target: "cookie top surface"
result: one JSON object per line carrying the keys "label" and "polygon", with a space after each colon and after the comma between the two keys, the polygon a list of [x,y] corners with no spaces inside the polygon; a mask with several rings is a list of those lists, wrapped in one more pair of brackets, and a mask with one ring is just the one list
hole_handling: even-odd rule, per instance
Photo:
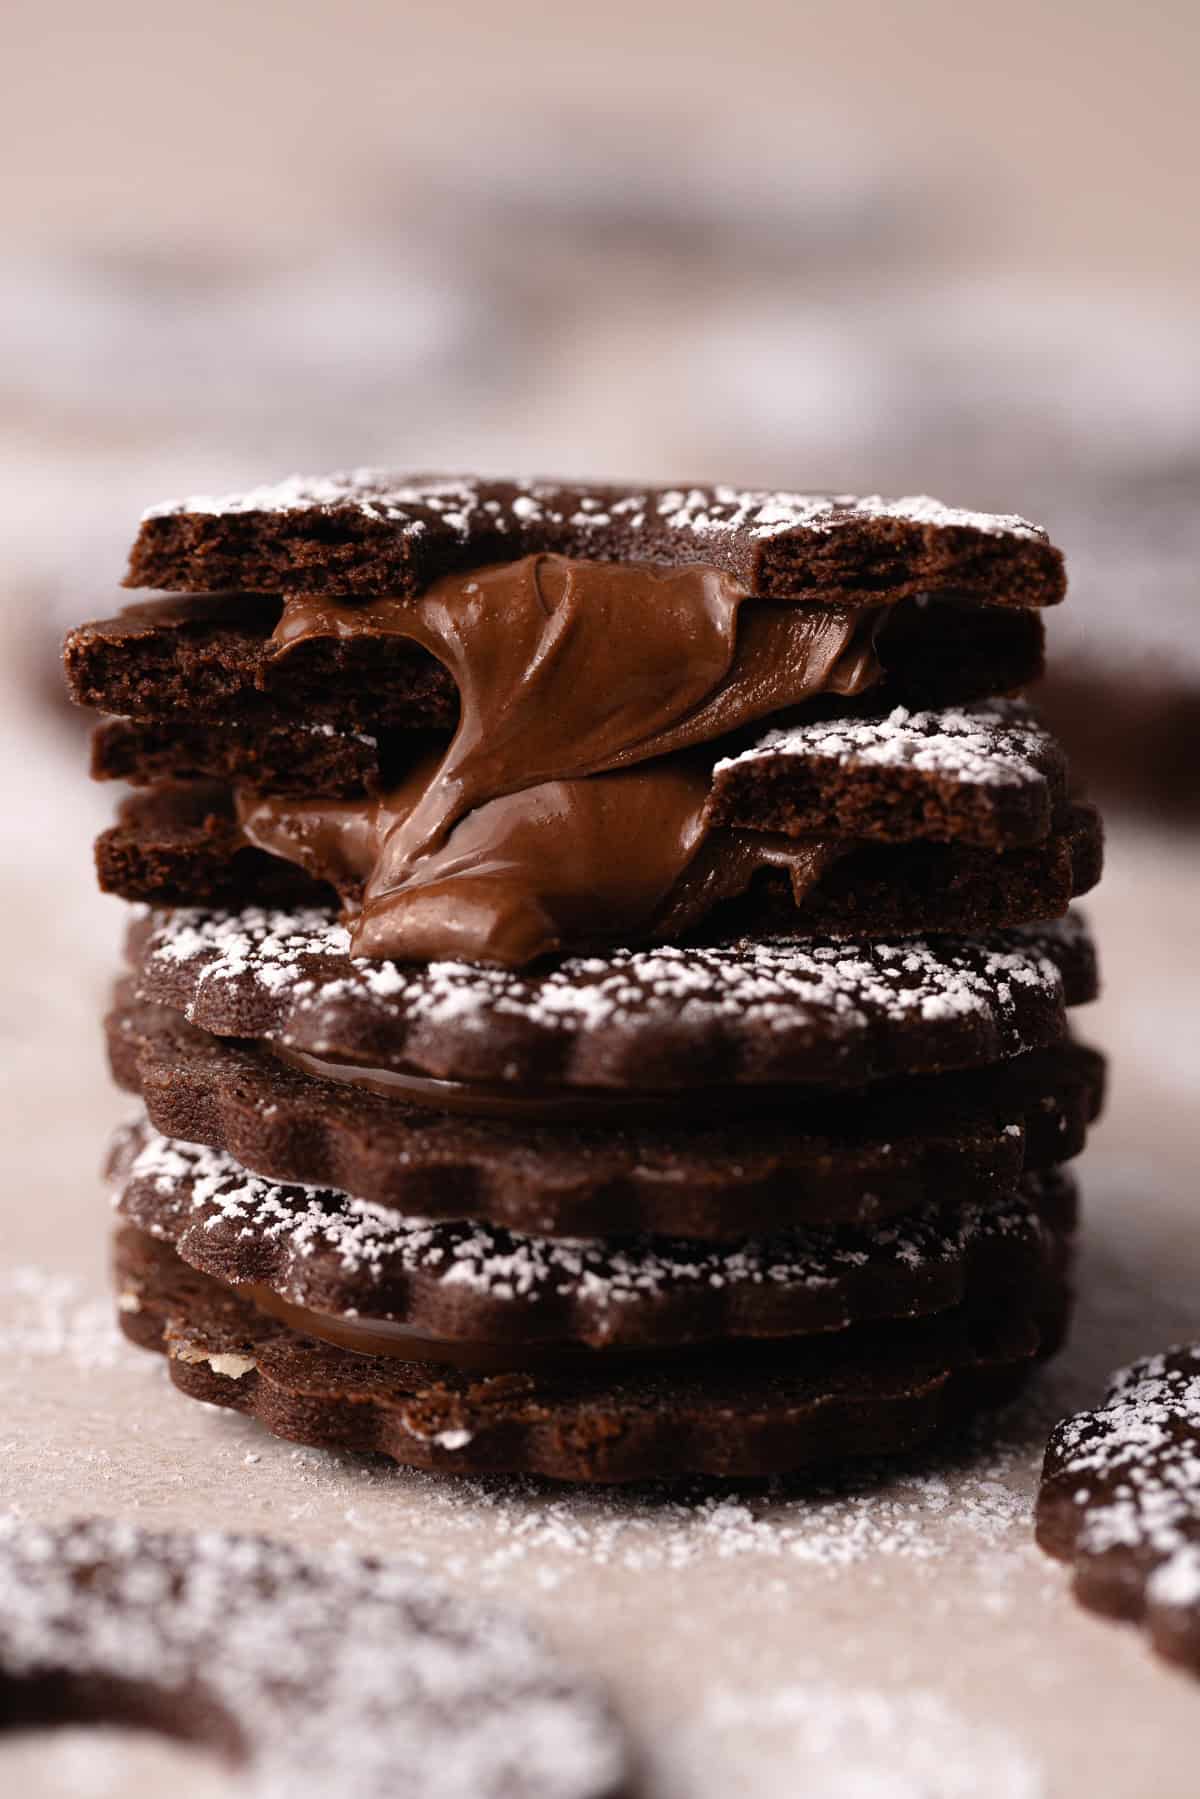
{"label": "cookie top surface", "polygon": [[717,760],[714,774],[763,762],[791,759],[833,761],[844,767],[910,768],[914,773],[959,784],[1036,786],[1045,781],[1048,758],[1063,759],[1052,737],[1024,702],[996,700],[969,706],[919,710],[897,707],[885,715],[798,721],[770,730],[736,755]]}
{"label": "cookie top surface", "polygon": [[129,949],[142,997],[172,1007],[216,1035],[273,1037],[310,1053],[381,1061],[447,1079],[544,1080],[596,1086],[693,1087],[728,1081],[795,1081],[849,1087],[887,1076],[990,1062],[1059,1040],[1065,1032],[1064,1006],[1093,997],[1096,976],[1090,938],[1079,916],[976,938],[901,939],[787,938],[573,957],[544,972],[523,973],[456,962],[404,965],[351,960],[346,929],[323,911],[271,912],[253,908],[236,913],[189,911],[148,915],[134,924]]}
{"label": "cookie top surface", "polygon": [[951,587],[999,602],[1041,606],[1061,599],[1065,588],[1061,557],[1041,528],[1020,517],[948,507],[926,495],[898,498],[737,489],[721,485],[660,488],[406,475],[362,469],[316,478],[300,477],[226,496],[195,496],[152,508],[145,516],[131,555],[128,585],[199,591],[236,587],[269,592],[288,585],[326,592],[413,592],[447,568],[543,550],[587,557],[709,563],[746,579],[751,591],[812,598],[878,597]]}
{"label": "cookie top surface", "polygon": [[118,1134],[113,1156],[118,1210],[129,1221],[172,1244],[191,1265],[232,1284],[265,1283],[287,1301],[332,1315],[389,1320],[454,1341],[514,1344],[565,1341],[595,1348],[664,1346],[746,1336],[778,1337],[841,1329],[863,1319],[910,1316],[954,1307],[972,1288],[1013,1279],[1016,1267],[1033,1283],[1044,1259],[1040,1196],[1043,1183],[1063,1185],[1068,1176],[1028,1177],[1022,1192],[972,1206],[925,1204],[918,1212],[868,1230],[796,1229],[775,1237],[715,1246],[668,1239],[558,1240],[503,1231],[472,1223],[450,1224],[413,1219],[337,1192],[270,1181],[248,1172],[226,1152],[170,1139],[139,1123]]}
{"label": "cookie top surface", "polygon": [[56,1677],[78,1701],[113,1705],[113,1683],[132,1689],[142,1713],[176,1734],[197,1737],[246,1764],[247,1790],[261,1796],[312,1794],[422,1799],[613,1799],[627,1790],[624,1748],[615,1724],[595,1692],[573,1679],[518,1619],[468,1604],[422,1572],[333,1551],[322,1557],[267,1540],[213,1533],[153,1534],[121,1521],[88,1520],[51,1528],[0,1518],[0,1674],[8,1722],[21,1721],[22,1683]]}
{"label": "cookie top surface", "polygon": [[636,529],[650,516],[702,538],[742,531],[767,539],[798,530],[828,531],[847,518],[887,519],[1047,541],[1045,530],[1020,517],[950,507],[925,494],[898,498],[741,489],[725,485],[637,489],[613,484],[568,485],[546,480],[507,482],[458,477],[408,477],[381,469],[362,468],[314,477],[294,475],[279,482],[221,496],[193,496],[148,507],[144,520],[187,513],[209,514],[286,513],[328,509],[352,509],[371,519],[385,519],[413,537],[438,527],[467,539],[477,512],[510,521],[565,523],[568,500],[577,501],[569,522],[582,529],[600,530],[615,516],[628,516]]}

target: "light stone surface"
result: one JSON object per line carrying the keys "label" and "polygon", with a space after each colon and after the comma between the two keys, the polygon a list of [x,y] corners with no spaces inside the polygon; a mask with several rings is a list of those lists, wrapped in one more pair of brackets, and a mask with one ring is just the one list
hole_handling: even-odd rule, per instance
{"label": "light stone surface", "polygon": [[[1079,1024],[1114,1055],[1113,1107],[1083,1165],[1086,1230],[1076,1340],[1031,1396],[981,1447],[825,1488],[786,1483],[771,1491],[572,1492],[512,1480],[464,1484],[292,1446],[174,1394],[160,1361],[125,1346],[113,1329],[104,1273],[109,1207],[96,1167],[110,1126],[132,1108],[107,1085],[97,1025],[119,937],[121,907],[91,892],[89,836],[106,816],[111,797],[85,783],[82,734],[3,695],[15,749],[0,761],[0,800],[11,823],[4,893],[3,1070],[5,1205],[0,1264],[0,1508],[48,1521],[92,1511],[158,1526],[257,1529],[296,1543],[415,1553],[453,1580],[524,1608],[569,1656],[607,1680],[646,1762],[646,1799],[719,1799],[740,1790],[762,1799],[1091,1799],[1191,1799],[1200,1688],[1153,1658],[1136,1632],[1083,1614],[1068,1597],[1066,1573],[1035,1549],[1028,1514],[1045,1435],[1060,1415],[1099,1401],[1111,1370],[1197,1331],[1200,1272],[1193,1152],[1200,1064],[1193,912],[1200,844],[1156,837],[1114,820],[1107,883],[1089,904],[1107,967],[1107,996]],[[0,1789],[39,1799],[68,1790],[91,1799],[140,1799],[171,1785],[175,1799],[238,1791],[195,1753],[122,1734],[68,1733],[0,1741]]]}

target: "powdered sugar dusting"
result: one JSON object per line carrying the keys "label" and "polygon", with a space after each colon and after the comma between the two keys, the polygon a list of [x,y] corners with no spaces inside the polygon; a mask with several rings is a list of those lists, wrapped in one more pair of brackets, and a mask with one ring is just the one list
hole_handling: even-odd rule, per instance
{"label": "powdered sugar dusting", "polygon": [[1017,515],[994,514],[951,507],[925,494],[891,499],[882,496],[816,495],[787,491],[743,490],[720,485],[712,489],[667,490],[652,497],[659,515],[676,528],[693,530],[702,536],[747,531],[761,540],[797,531],[822,536],[848,523],[891,520],[943,530],[964,529],[992,536],[1046,542],[1045,531]]}
{"label": "powdered sugar dusting", "polygon": [[937,778],[972,785],[1032,786],[1044,783],[1047,758],[1055,753],[1054,741],[1023,702],[992,701],[971,706],[919,711],[898,707],[884,716],[804,721],[771,730],[738,755],[717,761],[713,773],[741,765],[781,757],[829,760],[847,767],[909,767]]}
{"label": "powdered sugar dusting", "polygon": [[279,1544],[211,1532],[190,1536],[149,1534],[119,1521],[87,1521],[53,1530],[0,1517],[0,1674],[11,1683],[52,1673],[125,1682],[187,1706],[192,1725],[202,1724],[193,1693],[201,1688],[218,1708],[210,1729],[216,1747],[228,1748],[231,1730],[245,1753],[247,1789],[265,1799],[306,1793],[401,1799],[601,1799],[623,1788],[626,1761],[619,1734],[597,1694],[570,1677],[517,1618],[471,1605],[412,1567],[362,1560],[343,1549],[319,1557]]}
{"label": "powdered sugar dusting", "polygon": [[654,523],[705,540],[745,533],[762,541],[795,532],[819,537],[851,523],[892,520],[939,531],[960,530],[1019,541],[1047,542],[1045,531],[1019,516],[952,508],[926,495],[898,497],[811,494],[774,490],[745,490],[727,486],[631,490],[605,486],[565,488],[553,482],[534,480],[505,485],[457,477],[404,477],[384,470],[361,468],[320,477],[292,476],[281,482],[221,496],[199,495],[154,506],[143,515],[148,520],[186,513],[211,516],[298,513],[326,508],[351,509],[369,519],[385,521],[404,535],[418,537],[435,524],[465,542],[475,526],[493,532],[537,525],[563,526],[582,534],[611,528],[615,519],[637,532]]}
{"label": "powdered sugar dusting", "polygon": [[[385,1017],[411,1060],[446,1056],[450,1026],[468,1040],[498,1017],[558,1046],[565,1080],[591,1077],[596,1033],[608,1028],[631,1036],[665,1030],[718,1030],[735,1051],[767,1067],[772,1038],[785,1054],[798,1037],[822,1036],[821,1079],[837,1080],[840,1055],[864,1051],[873,1033],[910,1024],[958,1024],[988,1033],[996,1054],[1009,1055],[1028,1047],[1015,1021],[1020,993],[1061,1005],[1065,989],[1060,964],[1078,948],[1086,930],[1077,916],[978,938],[896,939],[781,937],[766,941],[617,951],[605,956],[575,956],[543,972],[519,972],[452,961],[413,966],[349,959],[347,930],[316,909],[287,913],[251,908],[233,914],[186,909],[157,916],[138,960],[148,998],[165,998],[209,1029],[277,1035],[305,1046],[318,1052],[325,1042],[321,1019],[365,1006],[376,1025]],[[214,990],[240,984],[255,1002],[252,1023],[226,1024],[199,1003]],[[163,973],[168,993],[156,990],[155,974]],[[185,993],[179,994],[179,971],[186,971]],[[512,1079],[524,1072],[514,1059]]]}
{"label": "powdered sugar dusting", "polygon": [[1102,1558],[1114,1551],[1128,1551],[1133,1565],[1147,1576],[1147,1597],[1153,1607],[1178,1614],[1177,1627],[1200,1633],[1200,1345],[1186,1345],[1138,1361],[1115,1375],[1103,1407],[1065,1420],[1055,1430],[1047,1454],[1046,1476],[1056,1503],[1068,1494],[1079,1513],[1075,1558]]}
{"label": "powdered sugar dusting", "polygon": [[[356,1540],[369,1544],[379,1518],[394,1509],[397,1479],[419,1505],[428,1544],[449,1570],[469,1573],[484,1586],[508,1585],[515,1571],[552,1591],[587,1570],[608,1569],[634,1575],[685,1571],[716,1562],[733,1564],[753,1605],[791,1607],[796,1599],[789,1569],[832,1582],[865,1563],[898,1561],[919,1571],[947,1559],[969,1555],[977,1594],[990,1611],[1003,1610],[1012,1552],[1037,1556],[1030,1540],[1028,1482],[1047,1429],[1043,1412],[1021,1417],[1012,1439],[978,1441],[966,1455],[935,1448],[903,1462],[863,1463],[828,1478],[775,1477],[756,1493],[705,1480],[617,1489],[583,1486],[566,1493],[530,1478],[458,1476],[454,1482],[410,1469],[380,1473],[357,1467],[358,1493],[343,1519]],[[328,1459],[316,1451],[292,1451],[293,1467],[321,1486],[333,1478]]]}
{"label": "powdered sugar dusting", "polygon": [[[242,1265],[255,1256],[254,1278],[265,1278],[300,1305],[311,1299],[315,1272],[336,1280],[344,1313],[391,1318],[397,1305],[419,1315],[422,1285],[454,1289],[515,1307],[527,1315],[546,1304],[588,1341],[620,1340],[626,1325],[620,1314],[702,1289],[721,1297],[709,1320],[710,1328],[745,1324],[738,1300],[756,1289],[773,1289],[775,1324],[786,1293],[824,1296],[819,1328],[839,1328],[879,1304],[876,1283],[893,1285],[895,1310],[923,1309],[921,1289],[939,1269],[965,1272],[989,1246],[1023,1243],[1035,1257],[1043,1240],[1037,1213],[1039,1183],[1029,1176],[1024,1193],[967,1206],[930,1204],[910,1216],[868,1230],[796,1229],[773,1239],[718,1246],[645,1238],[616,1242],[554,1240],[491,1229],[479,1223],[426,1223],[333,1191],[273,1182],[248,1172],[228,1153],[164,1137],[141,1124],[126,1131],[117,1158],[126,1166],[115,1197],[124,1214],[203,1264],[205,1236],[240,1245]],[[189,1225],[201,1235],[194,1250]],[[323,1287],[322,1309],[332,1309]]]}

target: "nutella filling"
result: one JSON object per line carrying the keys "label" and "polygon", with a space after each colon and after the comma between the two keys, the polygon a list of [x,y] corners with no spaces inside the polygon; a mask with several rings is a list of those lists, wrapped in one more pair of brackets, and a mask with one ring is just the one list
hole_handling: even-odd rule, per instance
{"label": "nutella filling", "polygon": [[[268,1038],[262,1045],[275,1059],[306,1075],[442,1113],[512,1122],[609,1126],[681,1122],[713,1126],[751,1116],[785,1116],[795,1122],[800,1101],[795,1086],[727,1083],[717,1087],[689,1090],[546,1087],[453,1080],[415,1074],[406,1070],[330,1056],[317,1056]],[[829,1101],[824,1101],[823,1116],[829,1118]]]}
{"label": "nutella filling", "polygon": [[665,1362],[698,1361],[718,1355],[726,1366],[732,1353],[748,1360],[757,1352],[769,1354],[778,1349],[778,1339],[739,1342],[736,1347],[707,1340],[684,1344],[611,1347],[582,1340],[545,1337],[510,1341],[482,1341],[421,1331],[391,1318],[363,1318],[355,1314],[331,1314],[287,1300],[269,1286],[250,1282],[235,1289],[259,1310],[305,1336],[362,1355],[444,1365],[479,1374],[515,1373],[585,1373],[647,1363],[660,1368]]}
{"label": "nutella filling", "polygon": [[403,960],[464,959],[520,966],[545,954],[681,934],[719,902],[742,892],[762,866],[786,869],[798,902],[840,851],[832,842],[710,827],[706,816],[713,740],[819,694],[854,695],[879,677],[873,637],[887,610],[753,601],[731,576],[701,565],[681,569],[535,555],[442,578],[417,597],[345,603],[304,596],[287,599],[274,638],[278,656],[315,637],[397,634],[417,642],[449,668],[460,692],[460,723],[445,754],[422,758],[385,796],[348,802],[238,793],[239,823],[248,841],[330,882],[357,911],[350,930],[352,955]]}

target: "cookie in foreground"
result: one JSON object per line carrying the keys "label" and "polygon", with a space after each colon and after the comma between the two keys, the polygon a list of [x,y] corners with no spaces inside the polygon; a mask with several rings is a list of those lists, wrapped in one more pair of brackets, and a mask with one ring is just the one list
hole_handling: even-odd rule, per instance
{"label": "cookie in foreground", "polygon": [[624,1739],[603,1698],[513,1615],[464,1600],[420,1570],[335,1549],[324,1555],[256,1537],[152,1532],[120,1520],[93,1519],[48,1526],[0,1517],[0,1719],[11,1727],[77,1721],[147,1726],[215,1750],[240,1768],[244,1791],[260,1799],[320,1794],[323,1799],[624,1799],[633,1789]]}

